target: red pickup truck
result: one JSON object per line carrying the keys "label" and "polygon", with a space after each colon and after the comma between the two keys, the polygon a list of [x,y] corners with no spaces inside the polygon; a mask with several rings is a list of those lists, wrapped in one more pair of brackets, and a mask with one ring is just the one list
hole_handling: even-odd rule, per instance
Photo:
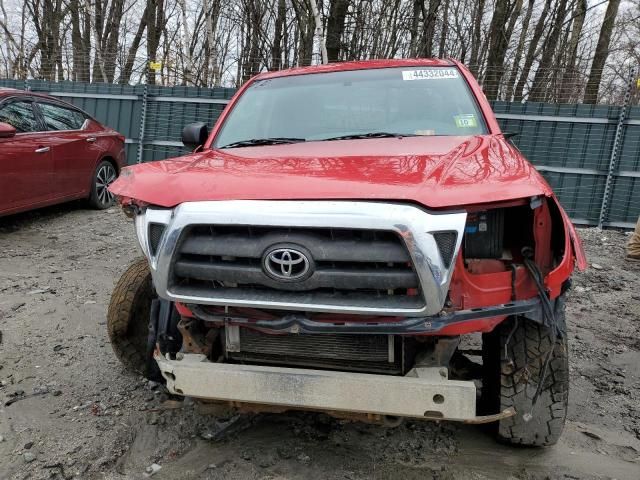
{"label": "red pickup truck", "polygon": [[492,422],[499,439],[516,444],[541,446],[555,443],[562,432],[567,408],[569,378],[564,299],[574,267],[585,268],[586,261],[577,233],[545,180],[504,136],[477,82],[464,66],[453,60],[410,59],[341,63],[264,73],[243,85],[210,131],[203,122],[185,127],[182,141],[195,152],[182,157],[125,168],[111,189],[134,222],[144,260],[132,264],[114,289],[107,326],[115,351],[126,366],[162,376],[170,393],[226,403],[247,411],[317,410],[341,417],[393,424],[405,417],[475,423]]}

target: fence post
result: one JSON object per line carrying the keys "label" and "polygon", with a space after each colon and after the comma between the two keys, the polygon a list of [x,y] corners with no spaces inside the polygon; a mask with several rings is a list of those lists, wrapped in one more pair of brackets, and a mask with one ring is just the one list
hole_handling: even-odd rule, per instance
{"label": "fence post", "polygon": [[137,152],[137,163],[141,163],[143,154],[144,142],[145,129],[147,108],[148,92],[148,87],[145,83],[142,98],[141,115],[138,138],[139,142]]}
{"label": "fence post", "polygon": [[625,126],[625,121],[630,102],[631,93],[635,80],[635,68],[631,66],[629,74],[629,80],[625,94],[623,104],[620,109],[615,135],[610,158],[608,171],[603,195],[598,224],[598,228],[602,229],[604,223],[608,216],[609,202],[612,191],[613,184],[618,157],[619,152]]}

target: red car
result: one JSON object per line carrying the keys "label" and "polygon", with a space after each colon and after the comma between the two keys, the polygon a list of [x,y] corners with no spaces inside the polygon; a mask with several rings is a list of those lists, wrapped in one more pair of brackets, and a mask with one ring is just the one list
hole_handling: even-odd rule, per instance
{"label": "red car", "polygon": [[124,136],[100,123],[73,105],[42,94],[11,89],[0,89],[0,216],[10,214],[77,199],[88,199],[93,207],[104,210],[114,203],[114,198],[107,188],[117,177],[125,163]]}
{"label": "red car", "polygon": [[341,63],[260,74],[242,87],[209,133],[204,122],[185,127],[182,142],[196,150],[188,156],[128,167],[111,188],[135,222],[138,241],[147,260],[133,264],[116,286],[109,309],[108,326],[112,344],[121,361],[139,371],[160,372],[172,394],[225,402],[248,411],[320,410],[338,416],[395,424],[403,417],[476,423],[493,422],[499,439],[515,444],[541,446],[554,444],[562,432],[568,404],[569,373],[565,299],[574,267],[585,268],[586,260],[577,233],[546,181],[505,136],[477,82],[464,66],[453,60],[412,59]]}

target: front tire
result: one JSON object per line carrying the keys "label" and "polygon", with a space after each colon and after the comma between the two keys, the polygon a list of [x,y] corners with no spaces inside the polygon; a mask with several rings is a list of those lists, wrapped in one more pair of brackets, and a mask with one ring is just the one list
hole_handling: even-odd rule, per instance
{"label": "front tire", "polygon": [[115,199],[112,193],[107,190],[109,186],[117,177],[117,171],[114,165],[110,162],[106,160],[102,160],[97,166],[92,178],[91,192],[89,200],[91,205],[95,208],[101,210],[106,209],[114,205]]}
{"label": "front tire", "polygon": [[[522,317],[513,317],[500,324],[493,332],[483,335],[483,355],[484,373],[482,393],[483,404],[488,411],[498,412],[511,407],[515,409],[515,416],[501,420],[495,425],[498,441],[523,446],[553,446],[560,437],[564,427],[567,412],[569,383],[568,344],[566,335],[564,302],[561,297],[556,304],[555,317],[562,338],[557,338],[554,330]],[[533,403],[548,354],[550,358],[544,379],[535,404]]]}
{"label": "front tire", "polygon": [[132,263],[117,282],[112,294],[107,315],[107,326],[108,334],[114,353],[127,370],[149,376],[150,354],[147,347],[149,333],[149,325],[152,301],[156,296],[153,286],[151,275],[146,258],[140,258]]}

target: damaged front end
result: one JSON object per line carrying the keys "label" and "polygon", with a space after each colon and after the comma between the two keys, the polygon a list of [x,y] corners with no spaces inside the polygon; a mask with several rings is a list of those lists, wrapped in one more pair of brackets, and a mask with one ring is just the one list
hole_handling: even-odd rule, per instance
{"label": "damaged front end", "polygon": [[[552,197],[538,197],[496,205],[469,207],[461,211],[429,213],[412,206],[392,205],[393,214],[381,215],[376,204],[347,205],[355,202],[262,202],[209,202],[205,205],[182,205],[176,208],[132,208],[139,242],[148,261],[159,297],[153,310],[150,337],[157,365],[171,393],[222,402],[247,411],[319,410],[341,417],[387,423],[393,418],[407,417],[480,423],[503,420],[516,414],[513,405],[482,412],[477,404],[482,366],[468,359],[480,351],[460,348],[462,334],[492,331],[507,318],[520,318],[553,329],[560,335],[553,312],[567,287],[574,260],[582,254],[561,209]],[[277,282],[264,267],[265,253],[282,246],[307,252],[314,262],[312,275],[297,282]],[[323,280],[334,282],[330,293]],[[371,217],[385,220],[371,226]],[[256,210],[272,214],[254,216]]]}

